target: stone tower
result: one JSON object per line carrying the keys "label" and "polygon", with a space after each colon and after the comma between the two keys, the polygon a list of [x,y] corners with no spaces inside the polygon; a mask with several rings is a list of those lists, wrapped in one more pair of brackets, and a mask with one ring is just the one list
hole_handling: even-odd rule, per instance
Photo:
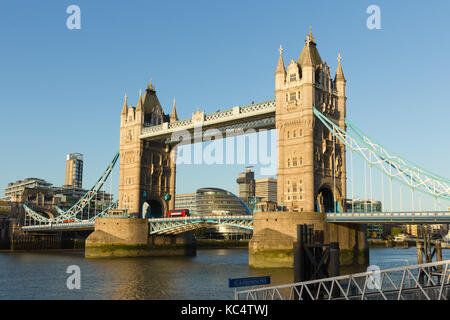
{"label": "stone tower", "polygon": [[278,204],[284,206],[286,211],[297,212],[328,212],[340,209],[346,196],[345,147],[338,139],[334,139],[332,133],[314,116],[313,106],[345,130],[346,100],[345,90],[346,82],[342,69],[340,55],[335,79],[331,77],[329,65],[321,59],[315,40],[311,31],[307,35],[304,46],[297,61],[291,59],[286,70],[283,58],[281,45],[279,58],[275,76],[276,120],[276,127],[278,131],[278,184],[277,189]]}
{"label": "stone tower", "polygon": [[165,125],[171,118],[164,113],[156,94],[154,86],[150,83],[147,87],[144,94],[140,91],[139,97],[136,107],[127,104],[127,98],[126,94],[121,114],[120,135],[120,170],[119,193],[119,209],[127,209],[127,214],[139,217],[143,216],[143,208],[153,217],[161,217],[170,209],[174,209],[175,189],[175,164],[171,156],[172,149],[162,141],[144,141],[139,138],[143,127]]}

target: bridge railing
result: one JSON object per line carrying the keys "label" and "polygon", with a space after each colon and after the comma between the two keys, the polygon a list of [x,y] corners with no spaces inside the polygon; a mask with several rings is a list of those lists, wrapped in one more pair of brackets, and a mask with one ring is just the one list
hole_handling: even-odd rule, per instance
{"label": "bridge railing", "polygon": [[249,230],[253,230],[253,216],[249,215],[239,216],[232,216],[205,215],[203,216],[175,217],[159,218],[148,218],[149,228],[149,234],[174,234],[187,231],[210,224],[220,224]]}
{"label": "bridge railing", "polygon": [[92,227],[93,229],[95,222],[93,221],[88,220],[84,220],[82,221],[77,222],[59,223],[51,223],[39,225],[23,226],[21,230],[28,231],[48,230],[67,229],[88,228]]}
{"label": "bridge railing", "polygon": [[396,222],[400,221],[415,222],[426,221],[424,222],[445,223],[450,223],[450,211],[405,211],[401,212],[354,212],[332,213],[327,213],[327,219],[329,222],[338,221],[349,221],[358,222],[371,221],[390,222],[388,221]]}
{"label": "bridge railing", "polygon": [[237,291],[235,297],[236,299],[251,300],[448,300],[450,296],[450,260],[445,261],[407,266],[382,270],[373,270],[361,273],[289,284]]}

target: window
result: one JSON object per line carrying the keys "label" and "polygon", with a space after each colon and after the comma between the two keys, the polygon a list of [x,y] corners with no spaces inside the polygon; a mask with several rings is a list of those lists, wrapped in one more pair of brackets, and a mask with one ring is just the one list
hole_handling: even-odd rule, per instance
{"label": "window", "polygon": [[291,132],[287,131],[287,136],[288,140],[290,137],[290,133]]}
{"label": "window", "polygon": [[301,156],[300,159],[300,164],[298,165],[302,166],[303,162],[303,158]]}
{"label": "window", "polygon": [[293,164],[292,162],[293,167],[296,167],[297,165],[297,157],[294,157],[293,160]]}
{"label": "window", "polygon": [[293,192],[297,192],[297,184],[294,183],[293,186]]}
{"label": "window", "polygon": [[304,135],[302,133],[302,129],[300,129],[299,132],[299,136],[300,136]]}
{"label": "window", "polygon": [[290,101],[292,101],[296,100],[296,93],[294,92],[292,93],[290,93]]}
{"label": "window", "polygon": [[300,100],[301,95],[299,90],[297,93],[297,99]]}
{"label": "window", "polygon": [[290,81],[296,81],[297,79],[296,74],[295,73],[291,73],[290,76]]}
{"label": "window", "polygon": [[293,137],[296,138],[296,130],[294,130],[293,133]]}
{"label": "window", "polygon": [[287,166],[289,169],[290,165],[290,159],[288,159]]}

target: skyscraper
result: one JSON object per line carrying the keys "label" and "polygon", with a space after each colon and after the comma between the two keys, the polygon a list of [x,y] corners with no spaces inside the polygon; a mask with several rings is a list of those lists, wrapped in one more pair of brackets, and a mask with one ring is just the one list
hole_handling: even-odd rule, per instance
{"label": "skyscraper", "polygon": [[65,183],[66,186],[70,186],[78,188],[82,188],[83,165],[83,155],[78,153],[67,154],[66,160],[66,164]]}
{"label": "skyscraper", "polygon": [[251,167],[246,167],[246,171],[238,174],[238,177],[236,181],[238,184],[238,197],[244,201],[248,206],[249,202],[249,198],[254,198],[255,196],[255,185],[254,172],[250,169],[253,167],[249,166]]}

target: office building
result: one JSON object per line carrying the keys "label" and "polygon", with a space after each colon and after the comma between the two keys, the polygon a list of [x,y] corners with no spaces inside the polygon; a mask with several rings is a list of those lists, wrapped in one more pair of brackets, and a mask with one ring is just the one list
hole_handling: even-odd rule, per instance
{"label": "office building", "polygon": [[66,161],[65,184],[66,186],[70,186],[78,188],[82,188],[83,166],[83,155],[78,153],[67,154]]}
{"label": "office building", "polygon": [[[235,215],[251,215],[252,213],[250,209],[244,201],[229,191],[217,188],[199,188],[196,193],[178,194],[175,198],[175,209],[189,209],[191,216],[200,215],[206,216],[213,215],[222,215],[226,216]],[[218,225],[206,229],[205,234],[207,237],[216,238],[237,238],[250,235],[251,231],[246,230],[230,226]]]}
{"label": "office building", "polygon": [[250,166],[246,167],[246,171],[238,174],[238,177],[236,181],[238,184],[238,197],[241,199],[248,205],[251,200],[248,199],[256,197],[255,196],[255,184],[254,173],[251,169],[252,167]]}
{"label": "office building", "polygon": [[45,180],[37,178],[27,178],[23,180],[19,180],[15,182],[9,183],[4,192],[6,201],[15,202],[22,202],[35,201],[42,204],[47,201],[50,200],[52,184],[45,181]]}
{"label": "office building", "polygon": [[197,213],[196,198],[196,193],[187,193],[185,194],[176,194],[175,197],[175,209],[188,209],[191,216],[192,215],[196,215]]}
{"label": "office building", "polygon": [[277,201],[277,180],[273,178],[262,178],[264,179],[259,179],[255,180],[255,197],[260,198],[262,199],[259,201],[270,201],[276,203]]}
{"label": "office building", "polygon": [[[374,200],[361,200],[357,199],[353,200],[348,198],[345,203],[345,211],[348,212],[362,213],[365,212],[367,213],[372,212],[382,212],[382,205],[380,201]],[[376,224],[367,224],[367,238],[381,238],[385,235],[390,232],[391,225]]]}

